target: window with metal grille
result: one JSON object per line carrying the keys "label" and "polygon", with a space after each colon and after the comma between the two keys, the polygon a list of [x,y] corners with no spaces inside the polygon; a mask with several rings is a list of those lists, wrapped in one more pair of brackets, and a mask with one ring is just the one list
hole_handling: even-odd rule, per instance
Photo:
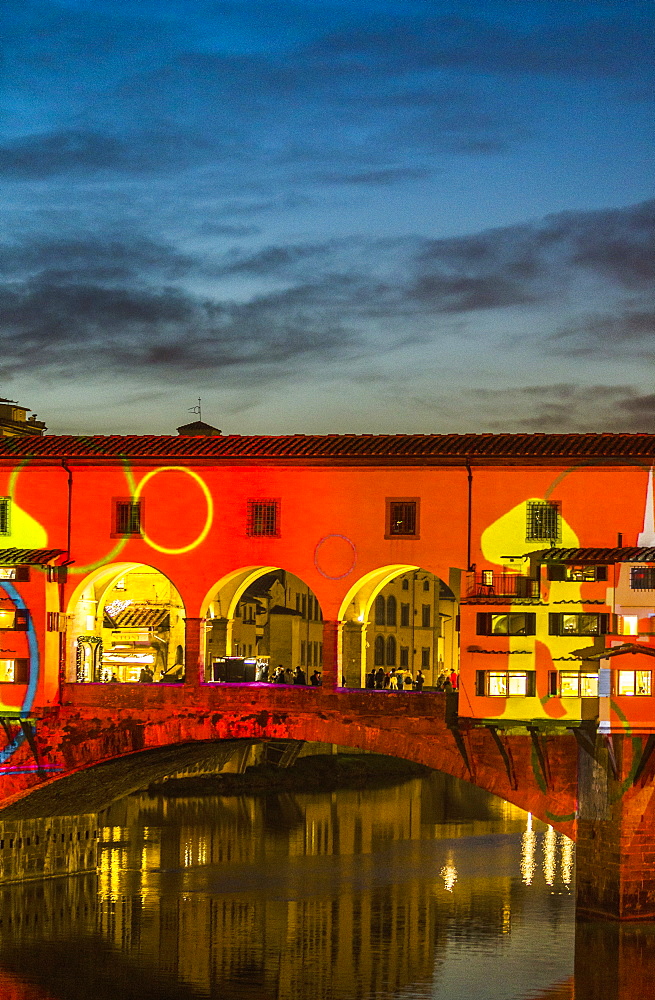
{"label": "window with metal grille", "polygon": [[141,536],[143,528],[143,501],[130,499],[115,499],[114,522],[114,534],[123,536],[128,535]]}
{"label": "window with metal grille", "polygon": [[431,606],[423,604],[422,607],[422,614],[421,619],[422,623],[422,627],[431,627]]}
{"label": "window with metal grille", "polygon": [[554,541],[560,538],[560,507],[559,503],[543,501],[534,501],[527,504],[526,541],[540,540]]}
{"label": "window with metal grille", "polygon": [[249,536],[260,536],[278,537],[280,533],[280,501],[274,499],[248,500],[247,531]]}
{"label": "window with metal grille", "polygon": [[418,537],[419,521],[419,498],[387,498],[387,520],[385,537],[389,538],[400,537]]}
{"label": "window with metal grille", "polygon": [[401,667],[408,667],[409,663],[409,647],[401,646],[399,650],[399,663]]}
{"label": "window with metal grille", "polygon": [[429,669],[430,665],[430,648],[426,647],[421,649],[421,669]]}
{"label": "window with metal grille", "polygon": [[10,498],[4,497],[0,497],[0,535],[8,535],[10,532]]}
{"label": "window with metal grille", "polygon": [[400,606],[400,623],[401,627],[408,627],[410,624],[410,605],[403,602]]}
{"label": "window with metal grille", "polygon": [[655,589],[655,567],[632,567],[630,575],[630,585],[632,590],[651,590]]}

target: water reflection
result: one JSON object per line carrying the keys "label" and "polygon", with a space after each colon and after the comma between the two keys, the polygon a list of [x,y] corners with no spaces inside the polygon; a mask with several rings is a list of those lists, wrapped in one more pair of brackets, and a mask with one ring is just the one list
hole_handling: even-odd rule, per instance
{"label": "water reflection", "polygon": [[[84,844],[76,853],[81,869],[88,868],[89,841],[98,867],[75,876],[19,882],[0,888],[0,995],[3,1000],[117,1000],[182,1000],[205,997],[274,1000],[470,1000],[572,996],[574,926],[572,891],[573,847],[570,841],[513,807],[464,784],[437,774],[389,789],[308,794],[170,800],[139,793],[121,800],[97,817],[57,819],[57,843]],[[597,937],[578,936],[576,1000],[585,1000],[583,949],[600,944]],[[53,820],[23,822],[20,833],[32,849],[38,823],[53,826]],[[73,850],[60,863],[70,872]]]}

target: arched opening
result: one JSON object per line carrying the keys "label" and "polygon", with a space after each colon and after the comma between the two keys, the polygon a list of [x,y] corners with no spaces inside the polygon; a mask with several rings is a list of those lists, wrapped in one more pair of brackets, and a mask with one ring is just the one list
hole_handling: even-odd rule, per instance
{"label": "arched opening", "polygon": [[213,588],[205,602],[206,635],[205,640],[205,681],[219,683],[273,683],[319,686],[323,664],[323,616],[318,599],[310,587],[294,574],[278,567],[249,567],[228,576]]}
{"label": "arched opening", "polygon": [[453,579],[453,587],[429,571],[417,566],[385,566],[369,574],[351,589],[342,605],[340,615],[342,634],[341,650],[342,673],[346,686],[352,688],[369,687],[408,690],[436,687],[440,679],[458,672],[459,659],[456,624],[458,611],[457,582]]}
{"label": "arched opening", "polygon": [[71,622],[67,678],[69,682],[85,683],[162,681],[174,683],[184,680],[184,627],[185,609],[178,591],[166,576],[152,567],[143,564],[121,563],[105,567],[86,578],[78,585],[69,602],[68,613]]}

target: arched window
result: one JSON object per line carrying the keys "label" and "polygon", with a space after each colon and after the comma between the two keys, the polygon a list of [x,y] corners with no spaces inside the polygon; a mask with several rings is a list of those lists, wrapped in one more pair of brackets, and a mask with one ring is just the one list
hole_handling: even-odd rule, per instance
{"label": "arched window", "polygon": [[384,636],[379,635],[375,637],[374,650],[374,666],[384,666],[385,652]]}
{"label": "arched window", "polygon": [[395,596],[391,595],[387,598],[386,607],[386,623],[390,626],[396,626],[396,615],[397,605]]}
{"label": "arched window", "polygon": [[386,648],[386,662],[387,666],[395,666],[396,662],[396,641],[394,635],[390,635],[387,637]]}
{"label": "arched window", "polygon": [[385,598],[379,594],[375,601],[375,624],[384,626],[386,624],[385,609]]}

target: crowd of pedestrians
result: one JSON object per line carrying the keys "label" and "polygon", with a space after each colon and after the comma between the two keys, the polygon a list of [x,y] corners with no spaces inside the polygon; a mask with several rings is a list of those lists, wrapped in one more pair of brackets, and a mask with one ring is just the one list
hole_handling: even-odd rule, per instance
{"label": "crowd of pedestrians", "polygon": [[[366,688],[371,689],[397,691],[422,691],[425,683],[425,676],[420,668],[415,678],[409,670],[393,668],[387,671],[380,667],[371,670],[366,677]],[[458,674],[454,671],[448,675],[444,673],[440,674],[434,689],[443,692],[450,692],[458,690]]]}

